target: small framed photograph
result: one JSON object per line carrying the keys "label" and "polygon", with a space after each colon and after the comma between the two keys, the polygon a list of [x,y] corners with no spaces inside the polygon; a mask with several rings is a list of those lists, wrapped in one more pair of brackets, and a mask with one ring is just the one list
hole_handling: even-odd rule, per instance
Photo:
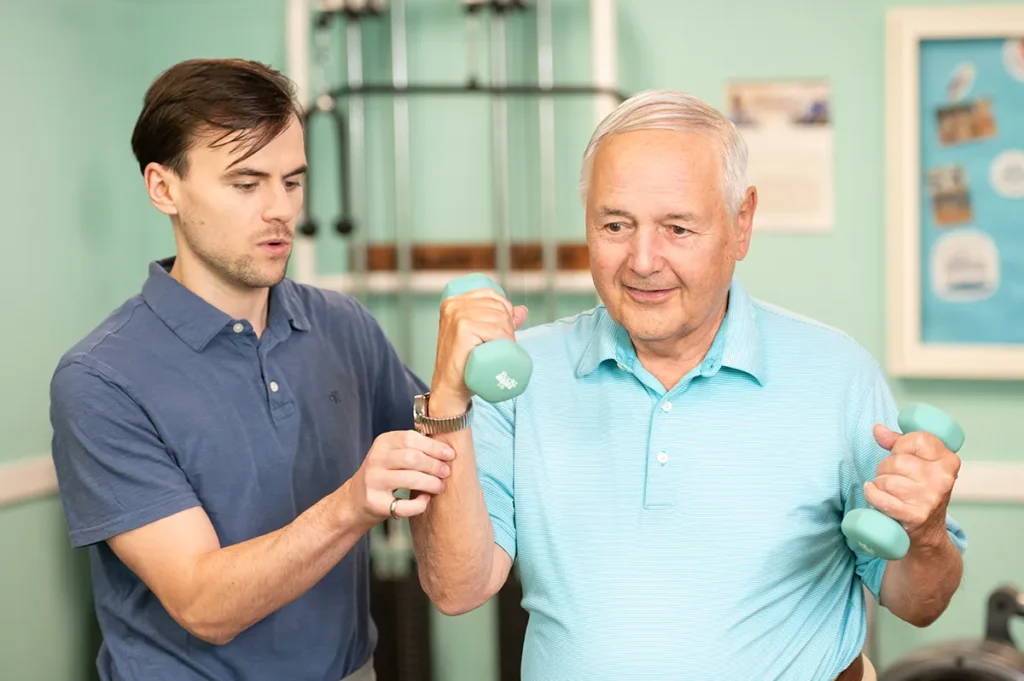
{"label": "small framed photograph", "polygon": [[903,377],[1024,380],[1024,5],[903,7],[889,10],[886,27],[887,363],[890,373]]}

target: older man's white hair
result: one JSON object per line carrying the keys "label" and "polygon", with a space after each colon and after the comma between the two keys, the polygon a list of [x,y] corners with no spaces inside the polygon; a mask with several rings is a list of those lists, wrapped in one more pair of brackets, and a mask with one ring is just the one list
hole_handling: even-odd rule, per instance
{"label": "older man's white hair", "polygon": [[722,154],[723,191],[727,206],[734,216],[739,209],[747,189],[747,146],[734,124],[713,107],[693,96],[680,91],[666,90],[652,90],[636,94],[620,105],[602,121],[594,133],[584,153],[580,177],[580,189],[582,200],[586,205],[594,157],[601,142],[610,136],[632,131],[649,130],[667,130],[707,135],[719,143]]}

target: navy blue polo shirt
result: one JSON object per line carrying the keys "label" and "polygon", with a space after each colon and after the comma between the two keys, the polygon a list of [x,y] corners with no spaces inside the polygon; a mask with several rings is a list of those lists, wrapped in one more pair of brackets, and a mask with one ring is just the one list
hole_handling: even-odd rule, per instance
{"label": "navy blue polo shirt", "polygon": [[224,547],[280,529],[353,476],[376,436],[387,431],[412,429],[412,395],[427,389],[402,363],[373,317],[352,298],[285,280],[270,290],[268,326],[259,339],[247,320],[234,319],[202,300],[168,275],[172,259],[153,263],[141,294],[130,299],[62,357],[51,381],[52,451],[72,545],[89,548],[96,614],[104,637],[97,661],[101,680],[183,681],[216,679],[337,681],[367,662],[376,643],[376,631],[369,614],[369,538],[364,536],[332,571],[304,595],[247,629],[226,645],[215,646],[191,635],[171,618],[154,594],[114,554],[104,540],[191,507],[204,507]]}

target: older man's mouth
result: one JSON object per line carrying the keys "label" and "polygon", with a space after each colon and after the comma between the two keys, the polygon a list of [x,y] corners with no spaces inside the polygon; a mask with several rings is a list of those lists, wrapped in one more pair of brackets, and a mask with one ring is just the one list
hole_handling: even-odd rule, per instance
{"label": "older man's mouth", "polygon": [[663,289],[641,288],[626,286],[624,288],[629,296],[638,302],[645,303],[653,303],[660,302],[668,298],[676,290],[673,288]]}

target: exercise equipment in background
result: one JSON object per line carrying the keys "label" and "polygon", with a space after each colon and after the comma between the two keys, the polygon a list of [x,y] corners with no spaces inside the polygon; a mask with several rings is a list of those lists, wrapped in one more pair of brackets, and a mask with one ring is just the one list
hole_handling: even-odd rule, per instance
{"label": "exercise equipment in background", "polygon": [[1004,585],[990,593],[987,608],[985,638],[981,640],[959,640],[941,644],[911,654],[883,670],[878,681],[1024,681],[1024,654],[1018,648],[1010,633],[1010,622],[1015,618],[1024,616],[1024,597],[1014,586]]}
{"label": "exercise equipment in background", "polygon": [[[544,306],[537,305],[531,321],[540,322],[558,317],[558,296],[570,293],[596,295],[586,262],[563,252],[586,244],[557,242],[555,101],[588,98],[599,121],[628,96],[617,90],[617,53],[616,0],[588,0],[591,35],[591,83],[555,84],[554,76],[553,0],[445,0],[462,9],[467,29],[467,68],[464,82],[410,81],[407,67],[406,0],[319,0],[311,42],[297,18],[291,22],[289,50],[295,54],[312,43],[312,85],[304,90],[298,78],[300,101],[309,102],[310,116],[330,115],[334,128],[312,126],[306,130],[309,148],[337,150],[341,204],[334,231],[345,239],[346,260],[334,267],[314,253],[326,221],[304,216],[296,243],[294,279],[321,287],[342,290],[368,302],[368,296],[388,295],[396,300],[402,325],[411,315],[411,294],[440,292],[446,282],[472,268],[424,268],[412,232],[412,197],[418,195],[410,171],[414,167],[409,136],[409,101],[414,98],[463,106],[468,98],[482,97],[490,101],[491,144],[478,149],[480,168],[490,167],[492,182],[491,240],[477,244],[432,244],[431,250],[449,250],[445,257],[431,259],[434,263],[467,260],[465,250],[488,246],[493,256],[487,272],[506,290],[544,295]],[[510,133],[529,123],[537,125],[536,169],[528,168],[524,185],[539,196],[539,243],[527,242],[511,228],[511,186],[521,184],[511,173]],[[395,154],[386,192],[394,202],[394,217],[385,230],[369,223],[366,209],[367,183],[366,142],[368,127],[380,124],[391,137]],[[527,29],[536,35],[536,83],[509,83],[507,64],[523,62],[522,39],[506,40],[506,30],[514,19],[516,31]],[[375,63],[365,70],[363,33],[377,37],[381,25],[388,26],[390,82],[365,82],[363,73],[381,72]],[[344,35],[345,75],[330,79],[328,53],[319,46],[338,42]],[[365,106],[369,98],[384,98],[392,103],[391,116],[367,118]],[[536,116],[510,115],[509,103],[513,98],[536,101]],[[387,269],[368,267],[369,254],[384,247],[393,252]],[[412,344],[407,328],[392,331],[399,354],[406,360]],[[442,2],[416,7],[417,15],[450,13]],[[587,22],[587,2],[565,7]],[[445,181],[443,177],[415,178],[415,184]],[[537,257],[516,257],[524,248],[537,250]],[[480,57],[489,57],[489,71],[479,68]],[[344,22],[344,33],[331,29]],[[371,234],[384,242],[368,243]],[[325,266],[337,273],[318,273]],[[300,72],[305,65],[295,56]]]}
{"label": "exercise equipment in background", "polygon": [[[898,560],[907,553],[910,543],[909,537],[900,523],[872,508],[860,508],[852,511],[844,517],[841,526],[843,534],[873,555],[888,560]],[[937,408],[926,404],[912,404],[903,408],[898,415],[898,426],[903,434],[914,432],[927,432],[936,436],[954,453],[959,451],[965,439],[964,432],[957,422]]]}
{"label": "exercise equipment in background", "polygon": [[378,631],[378,640],[374,655],[374,665],[377,681],[434,681],[430,629],[433,607],[421,586],[413,559],[412,541],[407,522],[388,519],[370,532],[370,543],[372,571],[370,577],[370,612]]}
{"label": "exercise equipment in background", "polygon": [[[474,394],[491,403],[501,402],[518,396],[527,388],[533,367],[532,359],[524,349],[512,339],[497,339],[480,344],[471,351],[465,367],[464,378],[466,385]],[[489,288],[508,298],[503,288],[484,273],[471,273],[449,283],[443,291],[442,300],[474,290]]]}
{"label": "exercise equipment in background", "polygon": [[508,577],[496,597],[498,613],[499,681],[521,681],[522,656],[529,616],[526,610],[522,607],[523,593],[518,560],[513,563]]}

